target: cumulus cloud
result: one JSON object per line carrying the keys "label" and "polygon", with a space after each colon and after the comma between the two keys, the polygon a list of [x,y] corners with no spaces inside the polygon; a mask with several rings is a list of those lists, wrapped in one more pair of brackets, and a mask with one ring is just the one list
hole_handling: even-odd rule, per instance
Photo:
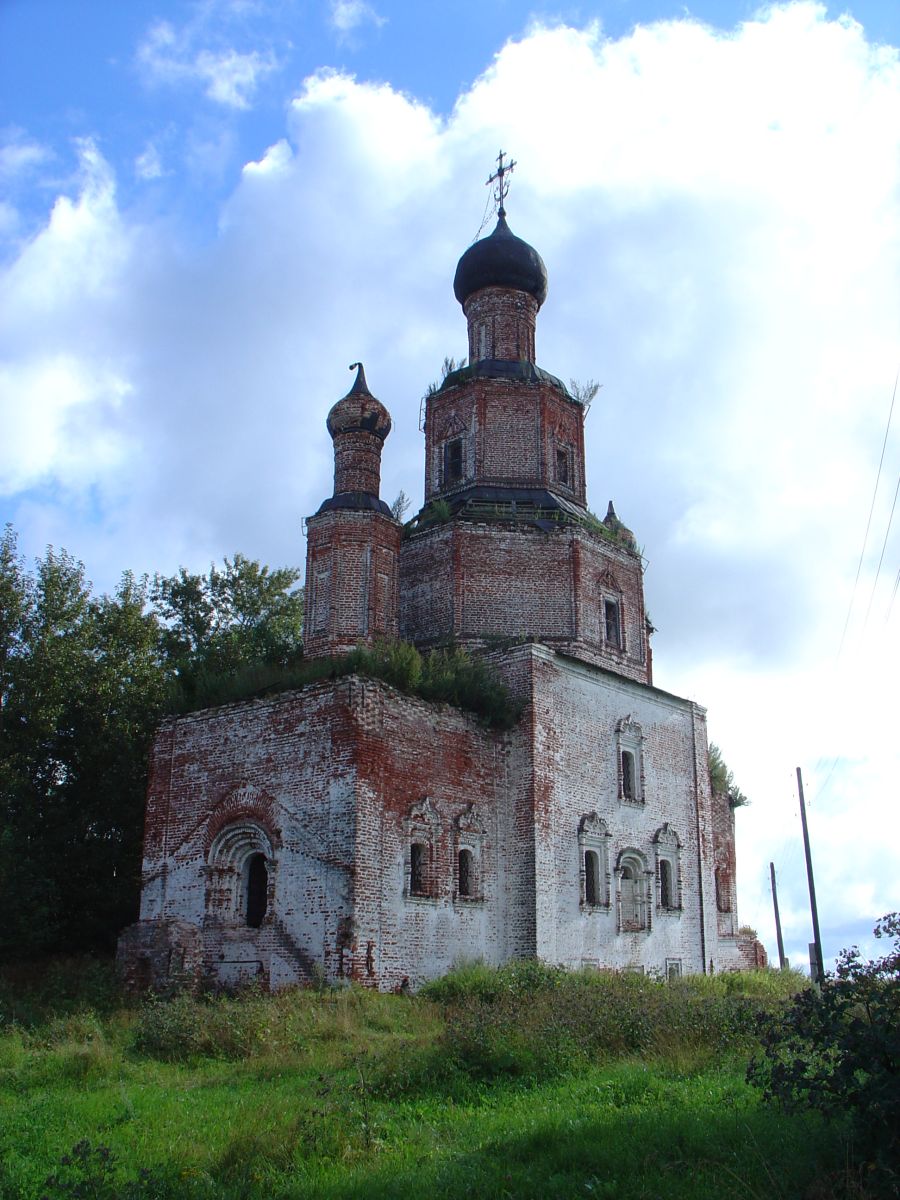
{"label": "cumulus cloud", "polygon": [[152,84],[176,85],[196,83],[203,86],[206,97],[219,104],[234,109],[245,109],[249,107],[260,81],[278,67],[274,52],[253,50],[241,51],[229,46],[211,48],[197,45],[201,36],[196,25],[188,24],[178,31],[167,21],[159,21],[151,27],[137,51],[137,62],[145,78]]}
{"label": "cumulus cloud", "polygon": [[362,0],[331,0],[331,23],[334,29],[341,35],[349,34],[366,24],[372,24],[378,27],[385,24],[385,18],[381,17],[371,5]]}
{"label": "cumulus cloud", "polygon": [[[610,40],[598,28],[538,27],[506,46],[445,119],[398,92],[324,71],[309,78],[291,106],[283,136],[244,167],[208,244],[187,249],[161,227],[141,227],[119,209],[111,171],[87,144],[79,189],[59,198],[47,225],[4,274],[4,411],[22,407],[0,452],[0,487],[28,545],[63,541],[109,583],[121,567],[172,570],[240,549],[271,563],[303,562],[299,523],[330,492],[332,457],[323,417],[350,382],[346,364],[362,358],[370,384],[395,418],[384,456],[384,496],[423,494],[419,399],[445,356],[465,354],[465,323],[450,289],[456,260],[478,230],[487,193],[480,186],[501,145],[519,161],[508,203],[510,226],[540,249],[550,272],[550,294],[538,321],[537,360],[556,375],[603,382],[586,424],[589,496],[601,513],[610,497],[646,552],[658,684],[708,703],[712,734],[754,805],[738,813],[743,917],[766,928],[768,861],[775,858],[795,958],[804,946],[805,902],[793,766],[804,763],[826,890],[822,923],[837,932],[850,902],[869,919],[895,903],[898,849],[877,831],[889,827],[898,768],[887,661],[896,660],[898,618],[883,620],[900,546],[894,529],[876,587],[874,554],[865,558],[859,595],[876,594],[868,626],[855,608],[841,659],[836,663],[900,350],[900,67],[895,49],[869,44],[860,25],[804,3],[769,9],[726,36],[689,20],[658,23]],[[197,79],[201,50],[165,26],[150,57],[177,79]],[[874,511],[872,547],[881,548],[893,488],[883,487]],[[222,96],[249,97],[252,72],[223,84]],[[900,465],[896,428],[887,449],[884,478],[894,480]]]}

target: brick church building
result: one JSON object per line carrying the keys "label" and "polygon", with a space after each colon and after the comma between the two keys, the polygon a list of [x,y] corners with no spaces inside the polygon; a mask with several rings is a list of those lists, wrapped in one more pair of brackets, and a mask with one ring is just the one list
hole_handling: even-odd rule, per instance
{"label": "brick church building", "polygon": [[353,979],[385,990],[418,985],[469,958],[497,964],[518,956],[565,964],[674,974],[735,969],[761,961],[762,947],[736,933],[734,817],[727,798],[710,790],[705,709],[654,686],[641,556],[611,504],[602,522],[587,510],[583,404],[535,361],[536,318],[547,294],[547,273],[538,252],[511,232],[504,213],[502,169],[498,225],[461,256],[453,287],[468,324],[469,365],[451,372],[425,402],[425,504],[405,527],[379,496],[381,454],[392,418],[370,391],[363,370],[327,418],[335,455],[334,492],[308,520],[305,655],[338,656],[361,644],[400,637],[424,651],[452,642],[484,656],[525,708],[512,731],[492,731],[458,709],[401,694],[383,682],[354,675],[164,721],[153,745],[148,792],[140,921],[121,936],[120,961],[135,987],[200,977],[229,986],[253,978],[272,988],[315,979]]}

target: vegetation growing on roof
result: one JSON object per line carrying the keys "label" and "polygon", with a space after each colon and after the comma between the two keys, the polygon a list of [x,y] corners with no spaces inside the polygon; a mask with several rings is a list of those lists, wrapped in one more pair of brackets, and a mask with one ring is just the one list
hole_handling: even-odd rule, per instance
{"label": "vegetation growing on roof", "polygon": [[355,674],[381,680],[403,692],[429,701],[449,704],[474,714],[487,728],[510,729],[519,718],[521,707],[483,661],[456,647],[441,648],[422,655],[411,643],[386,641],[369,648],[360,646],[341,658],[304,661],[285,667],[274,664],[254,664],[236,672],[196,677],[190,697],[178,696],[169,711],[180,713],[300,689],[325,679],[336,679]]}

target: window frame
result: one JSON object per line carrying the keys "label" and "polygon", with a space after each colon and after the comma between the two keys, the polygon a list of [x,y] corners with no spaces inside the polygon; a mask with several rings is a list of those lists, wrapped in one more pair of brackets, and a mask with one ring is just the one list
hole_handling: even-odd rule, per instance
{"label": "window frame", "polygon": [[[453,900],[464,905],[477,904],[484,901],[484,851],[485,829],[483,821],[477,808],[473,802],[457,816],[454,823],[454,863]],[[470,889],[468,893],[463,893],[461,885],[461,856],[464,852],[470,855]]]}
{"label": "window frame", "polygon": [[[656,891],[656,907],[661,913],[677,914],[682,911],[683,901],[683,888],[681,862],[682,843],[676,831],[666,822],[656,832],[653,839],[655,857]],[[665,903],[663,888],[664,864],[669,870],[669,903]]]}
{"label": "window frame", "polygon": [[[652,927],[652,909],[649,892],[649,878],[651,873],[647,867],[645,856],[633,846],[623,850],[619,855],[616,868],[617,920],[617,929],[619,933],[649,933]],[[625,879],[633,880],[637,907],[637,918],[626,920],[624,905],[622,884]]]}
{"label": "window frame", "polygon": [[[275,902],[276,865],[272,838],[266,829],[255,819],[239,818],[225,824],[212,840],[203,870],[205,876],[204,921],[219,923],[255,931],[271,922]],[[264,906],[258,924],[251,924],[248,918],[248,892],[251,861],[261,859],[265,869],[265,889]]]}
{"label": "window frame", "polygon": [[[429,797],[425,796],[420,802],[412,806],[404,824],[403,878],[402,893],[407,901],[415,903],[434,903],[438,897],[436,858],[439,824],[438,815]],[[421,860],[418,865],[419,875],[417,885],[414,876],[416,858]],[[417,847],[421,848],[420,854],[415,853]]]}
{"label": "window frame", "polygon": [[[594,811],[583,815],[579,824],[577,840],[579,863],[580,909],[589,912],[597,910],[608,911],[610,907],[609,842],[611,836],[606,822]],[[588,854],[596,855],[596,897],[593,901],[588,898]]]}
{"label": "window frame", "polygon": [[[642,727],[629,715],[616,722],[615,733],[617,783],[617,793],[620,803],[643,808],[646,800],[646,795]],[[626,790],[625,754],[630,755],[631,769],[631,793]]]}
{"label": "window frame", "polygon": [[[455,433],[444,441],[442,457],[442,487],[451,488],[463,482],[466,477],[466,453],[465,436],[461,433]],[[453,468],[451,472],[451,463]]]}

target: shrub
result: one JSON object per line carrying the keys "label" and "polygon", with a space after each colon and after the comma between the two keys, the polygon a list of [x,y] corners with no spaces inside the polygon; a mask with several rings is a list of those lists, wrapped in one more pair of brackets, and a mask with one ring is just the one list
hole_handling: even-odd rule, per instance
{"label": "shrub", "polygon": [[230,1059],[240,1059],[264,1048],[271,1032],[268,1019],[271,1002],[268,997],[247,993],[239,997],[196,998],[186,992],[169,999],[150,999],[142,1008],[134,1029],[133,1042],[135,1050],[165,1061],[185,1061],[202,1056]]}
{"label": "shrub", "polygon": [[765,1010],[781,1011],[786,1003],[786,991],[797,989],[797,976],[770,984],[768,971],[747,976],[689,977],[670,983],[652,976],[592,970],[572,972],[529,959],[494,969],[479,963],[467,964],[422,989],[422,995],[444,1006],[446,1025],[439,1052],[459,1072],[481,1081],[503,1077],[538,1080],[576,1069],[581,1063],[607,1060],[624,1055],[655,1055],[698,1066],[725,1052],[746,1053],[755,1042],[759,1014]]}
{"label": "shrub", "polygon": [[790,1111],[814,1109],[829,1119],[850,1119],[858,1154],[863,1158],[872,1186],[887,1196],[900,1192],[900,913],[890,913],[875,925],[875,936],[893,938],[893,951],[880,959],[864,962],[856,946],[841,951],[834,974],[826,977],[820,988],[799,992],[790,1007],[777,1020],[763,1019],[761,1026],[763,1052],[751,1061],[747,1078],[763,1090],[764,1097]]}

